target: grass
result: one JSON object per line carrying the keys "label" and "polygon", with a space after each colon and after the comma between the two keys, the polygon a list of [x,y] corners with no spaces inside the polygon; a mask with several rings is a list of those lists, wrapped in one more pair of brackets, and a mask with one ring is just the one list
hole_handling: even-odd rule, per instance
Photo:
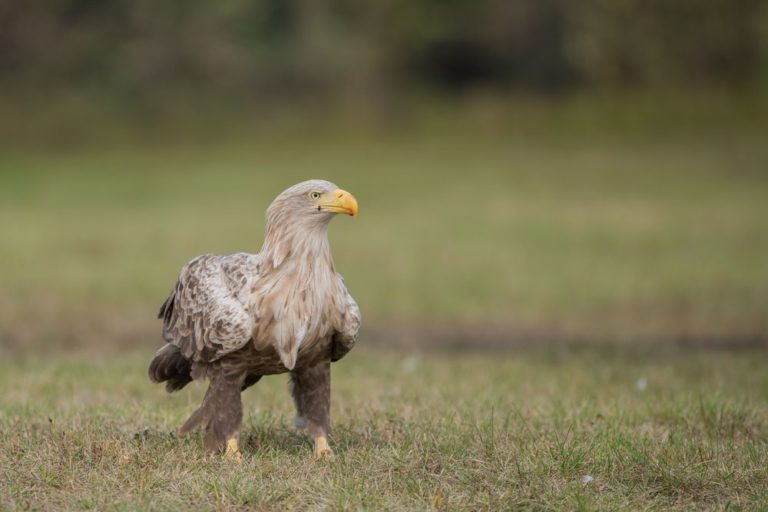
{"label": "grass", "polygon": [[[185,129],[179,138],[148,128],[130,136],[76,105],[86,126],[66,122],[52,110],[49,138],[35,139],[40,121],[16,115],[0,127],[0,222],[0,509],[230,510],[235,509],[552,510],[763,509],[768,505],[768,373],[764,371],[768,292],[768,161],[766,100],[759,98],[602,104],[580,99],[554,105],[535,102],[502,105],[482,98],[459,109],[425,110],[381,123],[316,121],[308,125],[274,116],[217,134],[219,125]],[[309,441],[291,429],[292,410],[283,376],[265,379],[246,393],[245,462],[238,466],[203,452],[199,437],[178,438],[175,430],[198,404],[205,388],[197,384],[172,397],[146,380],[146,364],[161,340],[154,316],[182,264],[200,253],[259,250],[266,204],[286,186],[311,177],[325,177],[354,192],[362,206],[359,219],[337,218],[330,229],[335,260],[364,313],[364,329],[359,348],[334,367],[334,462],[313,462]]]}
{"label": "grass", "polygon": [[[544,351],[532,349],[502,355],[380,351],[362,348],[334,367],[334,461],[313,461],[310,442],[290,428],[293,413],[284,376],[267,378],[246,394],[245,459],[241,466],[204,453],[199,436],[179,438],[174,431],[202,398],[202,385],[171,396],[145,379],[147,352],[94,357],[79,354],[53,360],[41,356],[3,357],[0,367],[0,464],[6,476],[0,481],[0,506],[10,509],[225,510],[251,508],[274,509],[463,510],[527,508],[541,510],[762,509],[768,502],[768,377],[755,353],[684,352],[617,354],[579,350]],[[637,388],[643,378],[648,387]]]}
{"label": "grass", "polygon": [[[154,328],[151,317],[182,264],[200,253],[259,250],[266,204],[286,186],[310,177],[326,177],[357,194],[361,205],[360,219],[336,219],[331,230],[334,258],[370,321],[398,319],[477,323],[490,322],[572,331],[584,337],[663,336],[756,337],[768,331],[764,305],[768,300],[768,150],[763,137],[768,118],[759,107],[743,119],[744,106],[726,117],[727,109],[669,107],[666,115],[579,105],[559,109],[533,104],[519,110],[487,107],[427,116],[417,122],[357,130],[341,124],[242,129],[242,133],[191,141],[144,140],[140,143],[78,144],[32,150],[20,145],[0,149],[1,306],[7,337],[19,345],[41,337],[61,338],[61,325],[87,310],[120,324],[127,310]],[[71,338],[86,337],[83,326],[73,325]],[[11,327],[34,311],[22,332]],[[39,325],[34,337],[25,334]]]}

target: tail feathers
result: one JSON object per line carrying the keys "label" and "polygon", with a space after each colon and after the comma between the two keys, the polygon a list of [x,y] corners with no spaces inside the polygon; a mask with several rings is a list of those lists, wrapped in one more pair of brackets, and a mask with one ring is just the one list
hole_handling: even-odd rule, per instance
{"label": "tail feathers", "polygon": [[171,344],[167,344],[157,352],[149,367],[148,373],[150,380],[156,383],[166,382],[166,391],[173,392],[181,389],[187,384],[193,380],[191,374],[191,362],[181,354],[179,348]]}

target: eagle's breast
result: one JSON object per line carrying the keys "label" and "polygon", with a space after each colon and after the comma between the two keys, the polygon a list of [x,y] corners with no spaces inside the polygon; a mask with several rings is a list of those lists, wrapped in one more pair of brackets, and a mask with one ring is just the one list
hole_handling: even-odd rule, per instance
{"label": "eagle's breast", "polygon": [[340,310],[336,304],[337,282],[334,269],[319,265],[315,268],[285,265],[263,280],[254,288],[252,296],[254,325],[253,342],[256,350],[264,350],[273,347],[285,367],[290,371],[296,366],[298,359],[306,353],[328,348]]}

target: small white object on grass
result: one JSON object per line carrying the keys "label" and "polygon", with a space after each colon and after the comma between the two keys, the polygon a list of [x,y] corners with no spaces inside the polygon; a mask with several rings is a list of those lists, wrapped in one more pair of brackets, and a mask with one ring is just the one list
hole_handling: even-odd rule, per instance
{"label": "small white object on grass", "polygon": [[636,382],[635,386],[636,390],[640,392],[644,391],[647,387],[648,382],[646,378],[644,377],[640,377]]}
{"label": "small white object on grass", "polygon": [[594,481],[594,477],[590,475],[585,475],[581,478],[581,482],[583,485],[587,485]]}

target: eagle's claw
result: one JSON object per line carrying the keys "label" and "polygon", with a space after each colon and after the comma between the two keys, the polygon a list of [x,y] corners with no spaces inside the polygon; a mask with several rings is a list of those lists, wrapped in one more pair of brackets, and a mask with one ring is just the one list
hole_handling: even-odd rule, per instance
{"label": "eagle's claw", "polygon": [[238,446],[238,441],[235,437],[231,439],[227,440],[226,449],[224,455],[226,459],[241,463],[243,459]]}
{"label": "eagle's claw", "polygon": [[327,438],[324,436],[320,436],[315,439],[315,446],[314,451],[316,459],[332,459],[334,455],[333,452],[328,444]]}

